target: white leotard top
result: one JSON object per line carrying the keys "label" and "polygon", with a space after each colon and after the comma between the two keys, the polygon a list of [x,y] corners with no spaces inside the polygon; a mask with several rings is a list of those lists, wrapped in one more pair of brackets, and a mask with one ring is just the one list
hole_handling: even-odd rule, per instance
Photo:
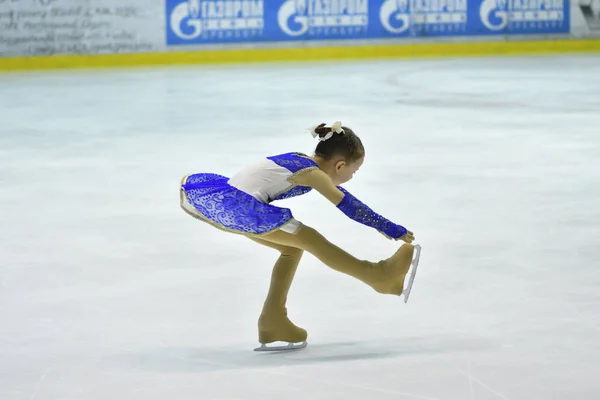
{"label": "white leotard top", "polygon": [[294,174],[287,169],[278,165],[273,161],[269,159],[265,159],[249,165],[238,172],[231,177],[228,182],[230,185],[251,195],[263,203],[269,203],[279,195],[289,190],[294,185],[288,180]]}

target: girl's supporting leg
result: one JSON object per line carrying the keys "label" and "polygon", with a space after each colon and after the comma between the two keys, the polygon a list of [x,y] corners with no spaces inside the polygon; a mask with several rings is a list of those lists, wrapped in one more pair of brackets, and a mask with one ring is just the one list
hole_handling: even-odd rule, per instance
{"label": "girl's supporting leg", "polygon": [[271,343],[277,341],[282,341],[294,343],[303,342],[307,339],[307,332],[303,329],[294,325],[287,317],[286,303],[289,290],[296,272],[298,265],[303,254],[303,250],[293,247],[283,245],[263,240],[259,238],[252,238],[254,241],[279,251],[281,254],[274,266],[272,272],[269,290],[258,322],[259,338],[259,343],[264,344]]}
{"label": "girl's supporting leg", "polygon": [[360,280],[370,286],[379,293],[401,295],[404,288],[405,277],[409,270],[414,252],[414,246],[410,244],[403,244],[392,257],[376,263],[358,259],[332,243],[317,231],[309,226],[303,225],[296,234],[292,234],[279,230],[260,237],[262,240],[289,247],[301,249],[307,251],[331,268]]}

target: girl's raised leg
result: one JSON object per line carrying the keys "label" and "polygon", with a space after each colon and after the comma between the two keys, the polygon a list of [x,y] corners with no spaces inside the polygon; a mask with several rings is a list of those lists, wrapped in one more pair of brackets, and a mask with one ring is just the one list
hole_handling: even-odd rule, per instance
{"label": "girl's raised leg", "polygon": [[309,226],[303,225],[296,234],[292,234],[279,230],[260,237],[262,240],[285,246],[304,250],[312,254],[325,264],[331,268],[360,280],[370,286],[379,293],[401,295],[403,291],[405,278],[410,268],[414,252],[414,246],[410,244],[403,244],[390,258],[377,262],[372,262],[358,259],[329,241],[317,231]]}

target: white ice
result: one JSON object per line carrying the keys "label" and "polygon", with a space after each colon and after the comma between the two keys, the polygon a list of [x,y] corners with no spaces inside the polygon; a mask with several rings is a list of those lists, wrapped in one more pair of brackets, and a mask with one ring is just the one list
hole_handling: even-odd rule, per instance
{"label": "white ice", "polygon": [[[198,400],[251,399],[594,400],[600,390],[600,56],[545,56],[535,57],[446,59],[48,72],[0,75],[0,400]],[[222,232],[188,216],[178,207],[180,177],[192,172],[214,172],[226,175],[265,156],[290,151],[311,152],[316,144],[305,128],[338,120],[354,128],[366,144],[366,162],[346,188],[375,210],[414,231],[423,249],[419,271],[408,305],[397,297],[380,295],[358,281],[329,269],[308,253],[303,258],[287,304],[291,320],[309,331],[309,347],[288,354],[256,353],[256,324],[277,253],[240,236]],[[315,192],[278,204],[292,208],[297,218],[360,258],[377,260],[388,257],[400,245],[349,219]]]}

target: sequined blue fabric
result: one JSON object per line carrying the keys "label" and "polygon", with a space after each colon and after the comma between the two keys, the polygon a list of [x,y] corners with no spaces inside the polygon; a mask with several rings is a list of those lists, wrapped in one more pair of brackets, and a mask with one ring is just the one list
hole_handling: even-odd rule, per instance
{"label": "sequined blue fabric", "polygon": [[[228,178],[219,174],[209,173],[197,173],[189,176],[182,187],[186,194],[190,203],[210,222],[222,229],[239,233],[259,235],[267,233],[279,228],[289,222],[293,217],[291,210],[263,203],[252,196],[228,184]],[[318,167],[315,162],[301,153],[287,153],[267,158],[294,173],[307,168]],[[307,193],[313,188],[301,186],[295,186],[290,190],[282,193],[270,201],[282,200]]]}
{"label": "sequined blue fabric", "polygon": [[301,186],[296,186],[291,189],[290,190],[280,194],[270,201],[276,201],[290,198],[299,196],[307,193],[311,191],[312,189],[311,187]]}
{"label": "sequined blue fabric", "polygon": [[257,235],[264,234],[277,229],[291,220],[293,216],[289,209],[274,206],[262,203],[250,195],[228,184],[228,178],[217,174],[205,173],[200,173],[189,176],[186,183],[181,186],[185,191],[189,201],[206,219],[222,229],[242,234],[250,234]]}
{"label": "sequined blue fabric", "polygon": [[397,239],[403,236],[407,233],[407,229],[400,225],[395,224],[377,213],[364,204],[345,189],[339,186],[338,187],[345,195],[341,202],[337,206],[344,214],[353,220],[367,226],[374,228],[380,232],[391,238]]}
{"label": "sequined blue fabric", "polygon": [[312,167],[319,167],[312,159],[308,158],[305,154],[297,152],[291,152],[269,157],[266,158],[274,162],[278,165],[283,167],[289,170],[290,172],[295,173],[299,172],[300,170]]}
{"label": "sequined blue fabric", "polygon": [[[318,168],[318,165],[314,161],[304,154],[295,152],[292,152],[269,157],[266,157],[278,165],[287,169],[291,172],[295,173],[308,168]],[[299,196],[310,192],[313,188],[305,186],[296,186],[270,200],[271,201],[276,201]]]}

